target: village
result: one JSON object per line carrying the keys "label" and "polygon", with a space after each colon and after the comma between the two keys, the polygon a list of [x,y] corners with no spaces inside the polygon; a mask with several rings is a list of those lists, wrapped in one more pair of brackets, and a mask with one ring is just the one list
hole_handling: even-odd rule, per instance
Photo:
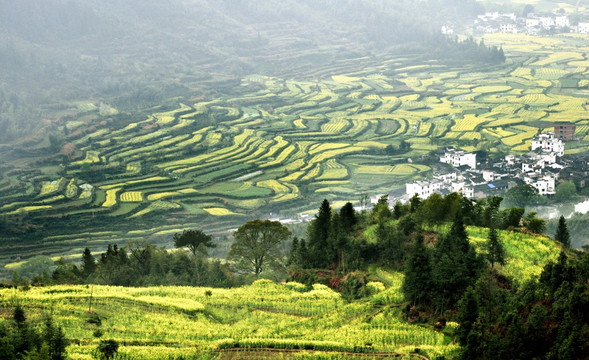
{"label": "village", "polygon": [[[538,133],[531,141],[530,151],[521,155],[508,154],[498,161],[487,159],[481,161],[477,158],[477,154],[454,148],[447,148],[439,151],[439,163],[429,178],[418,180],[405,184],[405,191],[399,190],[371,195],[367,201],[354,208],[359,211],[370,210],[382,197],[387,197],[390,208],[397,202],[406,203],[414,196],[424,199],[435,193],[445,195],[454,192],[459,193],[472,200],[483,199],[489,196],[503,196],[506,191],[516,186],[526,184],[535,188],[539,195],[551,197],[555,194],[559,181],[572,181],[580,188],[585,188],[585,180],[589,175],[589,156],[565,157],[565,142],[580,140],[574,136],[576,124],[568,122],[555,122],[553,131]],[[306,222],[314,219],[314,214],[307,212],[298,214],[296,218],[279,216],[279,214],[270,213],[268,219],[286,224]]]}
{"label": "village", "polygon": [[[504,191],[521,184],[531,185],[542,195],[550,197],[555,194],[556,184],[564,178],[577,181],[580,187],[584,187],[588,166],[587,159],[581,160],[577,159],[573,160],[564,158],[565,141],[574,141],[575,123],[557,122],[554,126],[554,132],[544,132],[537,135],[532,139],[530,151],[523,155],[507,155],[499,161],[477,161],[477,154],[451,148],[445,149],[440,157],[440,163],[448,164],[447,168],[433,173],[432,179],[420,180],[406,184],[405,194],[395,200],[406,201],[416,194],[423,200],[434,193],[447,194],[453,192],[459,192],[468,198],[481,199],[488,196],[499,195]],[[371,202],[377,201],[379,197],[373,196]]]}
{"label": "village", "polygon": [[[482,15],[478,15],[473,24],[469,27],[472,32],[476,34],[495,33],[522,33],[532,35],[562,33],[572,33],[589,34],[589,21],[584,21],[573,19],[565,13],[558,12],[552,13],[535,13],[531,12],[523,16],[519,16],[514,13],[488,12]],[[443,34],[450,35],[454,34],[454,28],[451,26],[444,26],[440,29]]]}

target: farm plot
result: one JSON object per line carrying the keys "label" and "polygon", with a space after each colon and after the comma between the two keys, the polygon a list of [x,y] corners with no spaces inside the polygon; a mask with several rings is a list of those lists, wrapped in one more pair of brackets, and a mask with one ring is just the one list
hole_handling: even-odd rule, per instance
{"label": "farm plot", "polygon": [[[322,74],[336,73],[341,75],[320,76],[314,82],[257,75],[244,76],[241,83],[257,85],[250,92],[245,86],[238,96],[224,95],[202,99],[194,104],[182,103],[170,111],[155,110],[138,119],[109,121],[104,125],[84,117],[69,118],[59,125],[69,128],[68,140],[77,150],[72,162],[39,173],[21,168],[0,179],[1,212],[26,211],[35,214],[59,212],[83,224],[89,216],[110,214],[157,222],[170,212],[182,214],[170,221],[182,222],[182,216],[195,216],[197,223],[216,215],[204,209],[222,208],[234,213],[292,201],[301,211],[311,206],[317,192],[336,201],[358,198],[351,190],[369,193],[391,186],[391,178],[415,177],[429,170],[414,163],[405,163],[409,157],[414,160],[431,151],[449,145],[468,150],[521,151],[528,147],[530,138],[547,122],[560,120],[576,122],[578,136],[589,137],[583,122],[588,106],[585,75],[589,64],[582,55],[587,48],[583,38],[526,36],[518,34],[485,35],[485,43],[504,46],[509,66],[475,71],[432,63],[422,63],[416,58],[389,58],[377,66],[364,60],[342,68],[317,70]],[[397,150],[403,139],[411,147],[408,153],[389,155],[389,150]],[[133,221],[128,224],[130,232],[138,225]],[[25,208],[32,205],[52,208]]]}
{"label": "farm plot", "polygon": [[[123,202],[139,202],[143,201],[143,196],[141,192],[137,191],[127,191],[129,192],[125,192],[120,195],[120,201]],[[107,195],[108,197],[108,193],[107,191]]]}

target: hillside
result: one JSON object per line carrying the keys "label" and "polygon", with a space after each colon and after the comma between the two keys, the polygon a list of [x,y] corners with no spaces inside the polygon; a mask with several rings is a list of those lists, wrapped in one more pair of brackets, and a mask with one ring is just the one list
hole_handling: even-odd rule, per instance
{"label": "hillside", "polygon": [[[40,133],[59,112],[73,102],[91,99],[108,103],[124,110],[134,111],[159,104],[170,98],[205,93],[224,93],[223,82],[254,73],[284,76],[304,75],[314,69],[342,60],[356,59],[388,51],[414,41],[420,42],[438,23],[430,20],[432,16],[451,18],[458,14],[471,16],[481,10],[473,0],[463,1],[459,7],[453,1],[443,0],[437,6],[419,7],[419,2],[401,0],[373,2],[361,0],[342,4],[329,1],[215,1],[208,0],[128,1],[46,0],[42,4],[29,0],[18,1],[2,0],[0,4],[0,65],[4,70],[0,77],[0,143]],[[437,10],[444,8],[443,15]]]}
{"label": "hillside", "polygon": [[[241,222],[271,213],[296,220],[299,214],[313,210],[315,197],[326,197],[337,206],[366,195],[402,191],[404,183],[427,175],[440,164],[427,153],[446,146],[456,146],[465,150],[487,152],[491,156],[528,151],[531,138],[557,120],[575,121],[580,141],[567,143],[567,154],[583,153],[587,146],[589,126],[583,116],[587,102],[585,95],[583,37],[568,35],[549,38],[496,34],[486,37],[486,43],[503,44],[509,61],[505,66],[458,65],[424,59],[421,55],[389,56],[341,61],[313,69],[316,80],[250,75],[233,79],[224,86],[232,94],[175,99],[158,107],[131,113],[122,112],[110,105],[89,100],[69,105],[43,138],[3,146],[0,179],[0,227],[4,227],[0,265],[38,254],[61,256],[67,250],[79,254],[91,238],[93,249],[135,238],[145,238],[168,245],[172,234],[186,228],[206,225],[206,231],[224,237]],[[546,55],[547,43],[563,51]]]}
{"label": "hillside", "polygon": [[[353,358],[365,353],[374,358],[388,358],[403,354],[408,358],[455,357],[458,346],[454,339],[457,323],[450,323],[441,331],[436,330],[431,322],[410,324],[404,311],[407,304],[401,291],[403,273],[375,269],[370,272],[367,288],[371,290],[371,294],[349,303],[336,292],[323,285],[316,284],[310,289],[298,283],[275,284],[267,280],[259,280],[248,286],[230,289],[183,287],[147,287],[129,288],[92,285],[36,287],[29,289],[0,289],[0,308],[4,317],[10,316],[11,306],[16,302],[20,303],[33,321],[39,321],[41,315],[52,311],[56,324],[63,326],[66,335],[72,342],[67,351],[71,359],[90,359],[99,339],[93,335],[99,328],[102,332],[102,338],[113,338],[121,343],[120,353],[127,354],[129,359],[169,359],[190,358],[196,354],[205,359],[215,354],[221,358],[233,358],[235,351],[244,357],[293,358]],[[545,238],[510,232],[501,232],[500,237],[507,251],[507,265],[500,269],[521,282],[540,273],[544,264],[556,260],[559,246]],[[470,227],[469,232],[473,244],[479,244],[487,229]]]}

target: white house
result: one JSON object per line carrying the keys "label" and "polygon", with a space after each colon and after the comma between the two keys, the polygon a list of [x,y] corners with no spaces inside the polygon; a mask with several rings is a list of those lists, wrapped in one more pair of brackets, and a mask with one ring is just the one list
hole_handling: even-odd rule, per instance
{"label": "white house", "polygon": [[555,194],[555,177],[548,175],[540,177],[527,177],[529,176],[524,177],[524,182],[535,187],[538,191],[540,195],[548,195]]}
{"label": "white house", "polygon": [[583,22],[579,22],[578,24],[577,31],[578,33],[587,34],[589,33],[589,23]]}
{"label": "white house", "polygon": [[508,175],[506,174],[501,174],[496,172],[492,170],[484,170],[482,171],[482,175],[483,179],[487,182],[490,182],[498,180]]}
{"label": "white house", "polygon": [[468,166],[473,169],[476,169],[476,154],[472,153],[468,153],[464,151],[450,148],[445,151],[444,156],[440,157],[440,162],[449,164],[455,167],[459,167],[464,165]]}
{"label": "white house", "polygon": [[547,30],[555,26],[555,19],[550,16],[543,16],[538,18],[540,21],[542,27]]}
{"label": "white house", "polygon": [[528,173],[532,172],[541,173],[541,170],[545,168],[545,164],[544,160],[541,159],[537,161],[525,162],[522,163],[522,173]]}
{"label": "white house", "polygon": [[502,23],[500,26],[500,32],[503,33],[511,33],[516,34],[517,32],[517,28],[516,24],[512,23]]}
{"label": "white house", "polygon": [[474,186],[466,186],[462,188],[462,193],[465,197],[469,198],[473,198],[474,196]]}
{"label": "white house", "polygon": [[449,173],[443,173],[434,174],[433,177],[435,179],[445,183],[450,183],[456,180],[457,180],[458,176],[456,172],[451,172]]}
{"label": "white house", "polygon": [[555,137],[553,133],[548,132],[546,133],[540,134],[536,136],[532,139],[531,150],[533,151],[537,149],[540,149],[547,152],[553,152],[557,156],[564,156],[564,143],[559,139]]}
{"label": "white house", "polygon": [[532,30],[532,29],[540,26],[540,21],[538,18],[534,18],[528,17],[530,18],[526,18],[526,27],[528,30],[528,31]]}
{"label": "white house", "polygon": [[424,199],[428,197],[435,192],[441,190],[442,183],[437,180],[431,181],[417,181],[413,183],[406,183],[406,193],[408,196],[412,196],[416,194],[421,198]]}
{"label": "white house", "polygon": [[515,163],[517,159],[515,155],[510,154],[505,156],[505,161],[507,165],[515,165]]}
{"label": "white house", "polygon": [[569,27],[570,25],[569,19],[567,15],[561,15],[555,17],[555,26],[559,28]]}
{"label": "white house", "polygon": [[446,35],[450,35],[454,34],[454,29],[452,27],[448,26],[442,26],[441,29],[441,33]]}

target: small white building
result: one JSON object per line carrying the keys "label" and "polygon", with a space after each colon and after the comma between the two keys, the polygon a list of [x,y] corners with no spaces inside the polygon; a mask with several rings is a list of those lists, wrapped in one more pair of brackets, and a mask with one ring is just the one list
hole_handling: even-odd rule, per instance
{"label": "small white building", "polygon": [[589,33],[589,23],[583,22],[579,22],[577,27],[577,31],[578,33],[587,34]]}
{"label": "small white building", "polygon": [[492,170],[484,170],[482,171],[482,175],[483,179],[487,182],[490,182],[498,180],[508,175],[506,174],[501,174],[496,172]]}
{"label": "small white building", "polygon": [[451,173],[446,173],[440,174],[442,173],[435,174],[434,173],[433,178],[440,181],[444,183],[450,183],[458,179],[458,174],[455,172],[449,172]]}
{"label": "small white building", "polygon": [[540,26],[540,21],[538,18],[534,18],[528,17],[530,18],[526,18],[526,29],[529,31],[535,28]]}
{"label": "small white building", "polygon": [[524,182],[536,188],[540,195],[551,195],[555,194],[555,177],[548,175],[544,176],[538,177],[530,177],[528,176],[524,177]]}
{"label": "small white building", "polygon": [[505,160],[506,164],[510,166],[515,165],[517,158],[515,155],[510,154],[505,156]]}
{"label": "small white building", "polygon": [[542,27],[547,30],[555,26],[555,19],[549,16],[544,16],[538,18],[540,22]]}
{"label": "small white building", "polygon": [[445,151],[444,156],[440,157],[440,162],[449,164],[454,167],[458,167],[466,165],[473,169],[476,169],[476,154],[472,153],[468,153],[462,150],[458,150],[450,148]]}
{"label": "small white building", "polygon": [[452,27],[448,26],[442,26],[441,29],[441,33],[446,35],[450,35],[454,34],[454,29]]}
{"label": "small white building", "polygon": [[474,186],[470,185],[462,188],[462,195],[469,199],[474,198]]}
{"label": "small white building", "polygon": [[412,196],[416,194],[421,198],[424,199],[428,197],[432,194],[441,189],[442,183],[437,180],[431,181],[417,181],[413,183],[406,183],[406,193],[408,196]]}
{"label": "small white building", "polygon": [[524,162],[522,164],[522,173],[529,173],[534,172],[539,174],[545,167],[545,163],[544,160],[539,159],[541,160],[536,161]]}
{"label": "small white building", "polygon": [[555,16],[555,26],[559,28],[569,27],[570,26],[570,22],[568,16],[566,15]]}
{"label": "small white building", "polygon": [[536,136],[532,139],[531,148],[532,152],[533,150],[540,149],[546,152],[550,152],[555,153],[556,156],[564,156],[564,144],[561,139],[556,138],[552,132],[547,132]]}
{"label": "small white building", "polygon": [[500,32],[503,33],[511,33],[516,34],[517,32],[517,28],[516,24],[512,23],[502,23],[500,26]]}

